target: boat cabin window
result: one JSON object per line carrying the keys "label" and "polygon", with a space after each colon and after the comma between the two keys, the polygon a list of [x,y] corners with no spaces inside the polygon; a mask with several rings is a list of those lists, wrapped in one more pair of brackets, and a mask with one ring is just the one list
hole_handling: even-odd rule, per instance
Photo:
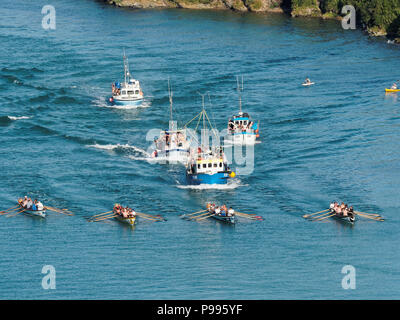
{"label": "boat cabin window", "polygon": [[206,164],[203,164],[203,168],[206,168]]}
{"label": "boat cabin window", "polygon": [[133,95],[134,93],[134,91],[128,91],[128,95]]}
{"label": "boat cabin window", "polygon": [[126,93],[125,89],[123,92],[122,90],[122,94],[125,95]]}
{"label": "boat cabin window", "polygon": [[201,167],[200,163],[199,165],[198,163],[198,169],[202,168]]}
{"label": "boat cabin window", "polygon": [[137,90],[136,89],[135,94],[139,94],[139,90]]}
{"label": "boat cabin window", "polygon": [[214,167],[218,167],[218,164],[216,163],[214,163]]}
{"label": "boat cabin window", "polygon": [[222,162],[221,163],[220,161],[219,166],[222,167]]}
{"label": "boat cabin window", "polygon": [[212,163],[209,163],[208,166],[209,168],[212,167]]}

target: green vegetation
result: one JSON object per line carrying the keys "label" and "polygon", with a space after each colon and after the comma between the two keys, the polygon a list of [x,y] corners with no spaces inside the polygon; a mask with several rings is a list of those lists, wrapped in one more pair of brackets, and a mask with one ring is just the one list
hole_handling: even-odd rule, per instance
{"label": "green vegetation", "polygon": [[400,0],[320,0],[320,6],[322,13],[335,13],[339,15],[341,14],[341,8],[345,5],[352,5],[355,7],[357,14],[357,25],[365,25],[370,32],[374,34],[386,34],[390,37],[400,37]]}

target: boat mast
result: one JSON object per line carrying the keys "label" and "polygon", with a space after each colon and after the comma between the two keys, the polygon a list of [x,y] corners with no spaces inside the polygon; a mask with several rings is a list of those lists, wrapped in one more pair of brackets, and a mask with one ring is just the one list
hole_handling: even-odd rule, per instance
{"label": "boat mast", "polygon": [[241,92],[243,89],[243,75],[242,78],[242,86],[240,89],[239,78],[237,75],[237,87],[239,102],[239,113],[243,112],[242,111],[242,101]]}
{"label": "boat mast", "polygon": [[125,52],[125,48],[124,51],[123,57],[124,67],[124,81],[126,85],[127,81],[127,76],[129,81],[130,74],[129,76],[129,68],[128,59],[126,57]]}
{"label": "boat mast", "polygon": [[172,112],[173,113],[172,109],[173,103],[172,96],[173,98],[172,90],[170,84],[170,80],[168,77],[168,91],[169,95],[170,109],[170,122],[173,121],[173,116]]}

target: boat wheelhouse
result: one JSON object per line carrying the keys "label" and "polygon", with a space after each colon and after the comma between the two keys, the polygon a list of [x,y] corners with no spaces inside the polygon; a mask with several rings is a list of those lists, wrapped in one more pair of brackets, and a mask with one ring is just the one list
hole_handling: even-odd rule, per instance
{"label": "boat wheelhouse", "polygon": [[142,101],[144,96],[141,88],[139,80],[134,79],[131,75],[129,71],[129,67],[128,60],[124,54],[123,58],[124,64],[124,82],[122,83],[116,82],[112,84],[112,97],[108,100],[116,105],[134,105]]}
{"label": "boat wheelhouse", "polygon": [[198,152],[190,156],[187,166],[186,172],[187,184],[191,185],[210,184],[227,184],[229,178],[233,178],[235,174],[229,168],[223,152],[222,148],[218,149],[210,149],[203,151],[200,147]]}

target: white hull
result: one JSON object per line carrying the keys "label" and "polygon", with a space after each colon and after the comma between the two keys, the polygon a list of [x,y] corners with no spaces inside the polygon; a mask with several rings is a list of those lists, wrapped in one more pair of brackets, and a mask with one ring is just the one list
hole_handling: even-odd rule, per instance
{"label": "white hull", "polygon": [[39,216],[37,217],[45,218],[46,216],[46,210],[32,210],[24,209],[23,213],[26,214],[34,216]]}
{"label": "white hull", "polygon": [[244,145],[252,145],[256,144],[256,134],[230,134],[226,136],[226,142],[233,144]]}
{"label": "white hull", "polygon": [[157,150],[157,156],[154,158],[160,158],[167,161],[175,163],[186,163],[188,159],[189,154],[189,150],[179,149],[177,150],[173,150],[163,151]]}

